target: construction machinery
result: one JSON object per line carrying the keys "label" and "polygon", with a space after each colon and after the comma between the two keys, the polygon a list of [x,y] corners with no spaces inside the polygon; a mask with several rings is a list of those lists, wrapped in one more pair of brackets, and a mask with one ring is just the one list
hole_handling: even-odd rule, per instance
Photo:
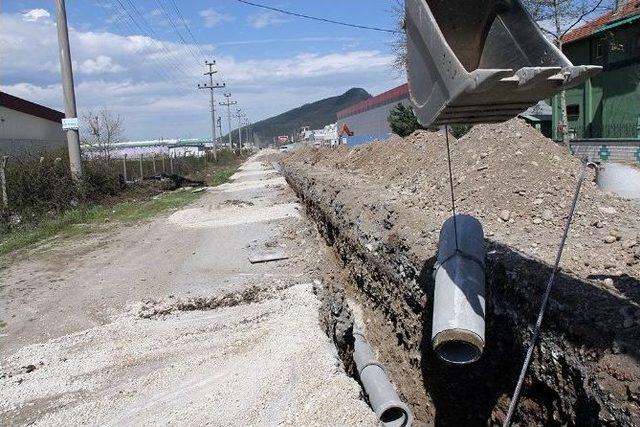
{"label": "construction machinery", "polygon": [[500,122],[512,118],[543,99],[547,99],[560,91],[579,84],[601,71],[601,67],[589,65],[574,66],[561,51],[546,38],[519,0],[406,0],[407,68],[409,88],[416,115],[422,126]]}

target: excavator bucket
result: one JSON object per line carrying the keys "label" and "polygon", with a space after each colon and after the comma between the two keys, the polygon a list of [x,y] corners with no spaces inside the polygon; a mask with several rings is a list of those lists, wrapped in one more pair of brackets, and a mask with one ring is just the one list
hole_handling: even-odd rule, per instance
{"label": "excavator bucket", "polygon": [[418,120],[424,127],[451,124],[491,123],[504,121],[514,117],[539,101],[548,98],[562,90],[579,84],[601,71],[601,67],[588,65],[574,66],[559,49],[547,40],[519,0],[406,0],[407,70],[411,97]]}

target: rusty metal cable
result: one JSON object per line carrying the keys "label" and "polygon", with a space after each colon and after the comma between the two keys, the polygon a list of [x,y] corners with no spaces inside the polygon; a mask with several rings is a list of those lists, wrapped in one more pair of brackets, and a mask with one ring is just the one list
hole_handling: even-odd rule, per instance
{"label": "rusty metal cable", "polygon": [[502,427],[509,427],[517,406],[518,401],[527,372],[530,365],[535,346],[540,334],[541,327],[551,291],[553,286],[560,262],[577,204],[581,187],[585,177],[588,164],[586,160],[583,160],[580,174],[577,181],[574,194],[556,257],[554,266],[548,281],[536,322],[531,340],[509,407],[507,415]]}
{"label": "rusty metal cable", "polygon": [[453,181],[452,164],[450,151],[449,134],[449,130],[448,125],[445,125],[445,135],[447,154],[448,167],[449,177],[450,190],[451,202],[451,208],[453,217],[454,227],[454,232],[455,244],[456,252],[458,252],[458,231],[456,213],[455,197]]}

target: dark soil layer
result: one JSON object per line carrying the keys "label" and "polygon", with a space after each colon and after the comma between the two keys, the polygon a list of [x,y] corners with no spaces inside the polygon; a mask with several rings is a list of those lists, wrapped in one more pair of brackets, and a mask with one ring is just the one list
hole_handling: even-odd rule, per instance
{"label": "dark soil layer", "polygon": [[[452,146],[456,192],[460,210],[480,218],[487,236],[487,283],[486,348],[481,361],[466,367],[449,366],[436,359],[430,345],[432,277],[440,226],[449,215],[448,186],[443,136],[424,132],[351,150],[302,150],[280,159],[287,179],[298,194],[328,243],[333,246],[349,273],[352,295],[364,304],[367,335],[404,398],[411,404],[419,423],[454,426],[500,424],[504,418],[550,271],[580,162],[524,124],[514,120],[501,125],[478,126]],[[520,402],[516,421],[523,425],[640,425],[640,249],[638,244],[640,208],[603,193],[590,182],[585,185],[574,224],[545,319],[541,341],[537,347]]]}

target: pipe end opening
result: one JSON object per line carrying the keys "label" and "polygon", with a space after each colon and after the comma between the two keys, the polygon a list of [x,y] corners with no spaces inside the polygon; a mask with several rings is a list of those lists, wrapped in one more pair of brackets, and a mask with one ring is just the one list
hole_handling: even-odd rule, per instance
{"label": "pipe end opening", "polygon": [[379,418],[383,426],[388,427],[407,427],[411,425],[411,418],[406,408],[398,406],[391,406],[382,411]]}
{"label": "pipe end opening", "polygon": [[454,364],[468,364],[478,361],[482,355],[484,346],[484,342],[480,336],[473,332],[462,329],[452,329],[442,331],[435,336],[432,343],[435,352],[443,361]]}
{"label": "pipe end opening", "polygon": [[482,353],[481,349],[470,343],[463,341],[452,340],[443,343],[436,348],[436,352],[441,359],[447,362],[455,364],[467,364],[472,363],[480,359]]}

